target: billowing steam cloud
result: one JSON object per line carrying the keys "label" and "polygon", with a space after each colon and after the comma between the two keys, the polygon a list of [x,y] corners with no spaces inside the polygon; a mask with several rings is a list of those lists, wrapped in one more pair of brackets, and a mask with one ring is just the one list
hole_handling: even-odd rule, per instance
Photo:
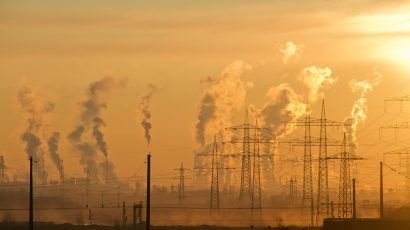
{"label": "billowing steam cloud", "polygon": [[151,139],[151,135],[150,131],[152,127],[152,125],[150,119],[151,118],[150,103],[153,95],[158,92],[158,87],[152,84],[148,84],[148,92],[142,98],[141,96],[141,100],[139,104],[139,112],[141,113],[142,117],[140,123],[144,130],[144,135],[146,139],[148,146],[150,145]]}
{"label": "billowing steam cloud", "polygon": [[[87,88],[87,97],[85,101],[81,102],[82,107],[79,124],[68,136],[68,139],[80,155],[80,162],[83,166],[84,172],[89,171],[91,176],[94,178],[99,178],[99,174],[102,178],[109,177],[108,179],[115,180],[116,176],[114,171],[114,167],[105,167],[112,164],[106,160],[108,156],[108,150],[102,129],[106,125],[101,115],[103,110],[107,108],[106,102],[106,98],[113,89],[125,86],[125,81],[116,79],[111,77],[106,77],[93,83]],[[97,162],[98,158],[97,151],[99,151],[103,154],[105,158],[103,162],[99,164]],[[98,165],[102,168],[99,170]]]}
{"label": "billowing steam cloud", "polygon": [[60,136],[61,135],[57,132],[53,132],[51,136],[48,140],[48,150],[53,163],[60,174],[60,177],[62,174],[62,161],[60,156],[58,152],[58,144]]}
{"label": "billowing steam cloud", "polygon": [[284,46],[284,47],[280,49],[281,54],[282,52],[282,57],[283,63],[287,64],[289,60],[293,57],[298,57],[300,51],[302,47],[302,45],[297,45],[291,41],[288,41]]}
{"label": "billowing steam cloud", "polygon": [[303,116],[306,111],[307,105],[302,102],[302,97],[297,94],[288,84],[284,83],[279,85],[275,87],[270,88],[267,93],[268,100],[259,112],[259,114],[262,118],[264,125],[272,129],[273,134],[275,138],[280,137],[288,133],[293,131],[292,126],[290,125],[285,126],[283,122],[293,121]]}
{"label": "billowing steam cloud", "polygon": [[252,87],[252,83],[245,83],[240,78],[243,72],[252,69],[252,66],[242,61],[235,61],[223,70],[219,77],[206,80],[209,85],[205,90],[200,100],[199,109],[195,130],[195,137],[196,141],[199,146],[204,146],[205,142],[206,136],[211,136],[219,132],[231,124],[232,114],[234,109],[238,110],[242,108],[246,97],[246,90],[248,87]]}
{"label": "billowing steam cloud", "polygon": [[345,127],[347,134],[348,142],[354,146],[352,150],[354,152],[357,145],[357,140],[356,136],[358,124],[364,122],[367,118],[367,97],[369,93],[373,91],[374,87],[380,84],[382,80],[382,75],[377,72],[373,73],[377,76],[371,80],[367,79],[362,81],[353,80],[349,83],[353,93],[359,93],[359,96],[356,101],[355,101],[351,111],[350,116],[345,118],[345,124],[349,124]]}
{"label": "billowing steam cloud", "polygon": [[318,98],[323,96],[323,93],[321,91],[322,88],[327,88],[334,85],[336,81],[336,79],[332,77],[332,73],[331,69],[327,67],[323,68],[318,67],[314,66],[309,66],[311,67],[304,68],[302,72],[302,74],[299,79],[302,83],[303,82],[308,89],[308,101],[311,102],[315,102]]}
{"label": "billowing steam cloud", "polygon": [[47,182],[48,173],[45,167],[44,162],[44,152],[41,147],[42,143],[41,138],[42,131],[42,127],[44,123],[45,116],[54,109],[55,103],[48,101],[41,97],[35,89],[27,86],[21,88],[18,92],[17,98],[20,105],[26,113],[28,125],[25,131],[21,137],[26,144],[25,150],[28,157],[32,156],[35,161],[37,162],[34,170],[37,177],[42,184]]}

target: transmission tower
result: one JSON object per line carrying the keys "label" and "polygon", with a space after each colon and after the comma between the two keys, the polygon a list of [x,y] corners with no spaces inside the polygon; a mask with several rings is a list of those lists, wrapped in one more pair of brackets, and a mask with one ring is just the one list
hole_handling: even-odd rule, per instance
{"label": "transmission tower", "polygon": [[389,108],[389,104],[396,102],[398,102],[400,107],[400,112],[403,112],[404,110],[404,103],[406,102],[410,102],[410,95],[407,95],[403,96],[397,97],[386,99],[384,101],[384,111],[387,112]]}
{"label": "transmission tower", "polygon": [[352,203],[351,182],[351,176],[350,167],[351,161],[358,160],[362,160],[363,158],[356,157],[353,153],[348,152],[347,147],[346,133],[344,133],[342,150],[339,156],[331,156],[326,159],[340,159],[340,166],[339,187],[339,191],[338,214],[339,218],[351,218],[353,215]]}
{"label": "transmission tower", "polygon": [[289,195],[292,205],[294,205],[296,200],[297,200],[298,195],[297,194],[297,181],[296,176],[294,176],[292,175],[289,181]]}
{"label": "transmission tower", "polygon": [[261,180],[260,163],[260,159],[259,142],[260,136],[258,128],[258,124],[257,119],[255,123],[254,134],[254,147],[253,162],[252,183],[251,204],[251,208],[254,209],[261,209]]}
{"label": "transmission tower", "polygon": [[[241,174],[239,201],[242,207],[259,208],[261,206],[259,201],[261,196],[260,181],[260,157],[272,157],[272,154],[260,154],[259,145],[271,143],[271,139],[269,137],[269,133],[270,129],[250,124],[248,118],[248,113],[246,112],[244,124],[227,128],[227,130],[234,131],[241,131],[243,134],[242,138],[232,139],[224,143],[237,144],[242,144],[242,151],[239,157],[241,157]],[[251,139],[250,132],[251,130],[255,130],[255,136]],[[251,154],[252,143],[253,145],[254,154]],[[255,183],[254,179],[258,180]]]}
{"label": "transmission tower", "polygon": [[395,132],[395,138],[397,141],[398,137],[398,133],[399,129],[410,129],[410,122],[404,122],[396,124],[395,124],[383,126],[379,127],[379,136],[381,140],[383,136],[383,130],[389,129],[393,129]]}
{"label": "transmission tower", "polygon": [[6,169],[5,165],[4,156],[1,155],[0,158],[0,182],[3,183],[5,182],[5,167]]}
{"label": "transmission tower", "polygon": [[64,188],[65,190],[64,185],[64,163],[62,159],[61,161],[60,176],[61,192],[62,197],[64,197]]}
{"label": "transmission tower", "polygon": [[319,161],[318,174],[318,188],[317,192],[316,221],[316,225],[319,225],[320,220],[322,216],[329,217],[329,201],[328,178],[327,145],[326,119],[325,102],[323,98],[322,104],[321,119],[319,142],[319,156],[318,163]]}
{"label": "transmission tower", "polygon": [[[319,146],[319,159],[318,182],[318,197],[316,205],[317,211],[316,223],[320,220],[320,215],[324,215],[328,216],[329,212],[328,170],[327,163],[327,146],[341,146],[340,141],[331,140],[327,137],[326,128],[330,126],[333,127],[341,127],[350,126],[351,124],[329,120],[326,117],[324,99],[322,102],[322,113],[320,119],[312,118],[308,112],[306,112],[305,117],[296,121],[284,122],[287,123],[295,124],[295,126],[303,126],[305,129],[305,134],[304,138],[297,138],[286,141],[280,141],[283,143],[290,143],[297,146],[304,146],[304,153],[303,160],[304,164],[303,169],[302,205],[310,204],[311,218],[311,225],[314,226],[314,211],[313,188],[312,155],[312,146]],[[311,126],[320,127],[320,138],[311,138]]]}
{"label": "transmission tower", "polygon": [[407,202],[410,202],[410,148],[402,148],[404,149],[400,149],[387,152],[383,153],[383,158],[387,155],[394,155],[398,156],[403,155],[405,156],[405,174],[404,172],[405,179],[406,193],[407,197]]}
{"label": "transmission tower", "polygon": [[216,208],[219,209],[219,174],[218,151],[216,139],[216,136],[214,136],[213,150],[212,153],[211,173],[211,182],[210,201],[210,208],[212,209]]}
{"label": "transmission tower", "polygon": [[236,157],[239,155],[235,154],[224,154],[218,151],[218,146],[216,136],[215,134],[212,151],[213,152],[209,153],[196,154],[196,157],[211,157],[211,164],[206,167],[200,168],[195,168],[195,170],[210,170],[211,172],[210,198],[210,209],[219,209],[220,205],[220,198],[219,194],[220,190],[219,191],[220,185],[220,170],[226,170],[235,169],[231,167],[225,167],[221,164],[219,162],[221,157]]}
{"label": "transmission tower", "polygon": [[187,179],[184,173],[190,169],[184,168],[182,161],[181,164],[180,168],[175,169],[173,170],[177,170],[179,173],[179,178],[178,176],[179,181],[178,192],[178,204],[180,205],[184,205],[185,197],[185,180]]}

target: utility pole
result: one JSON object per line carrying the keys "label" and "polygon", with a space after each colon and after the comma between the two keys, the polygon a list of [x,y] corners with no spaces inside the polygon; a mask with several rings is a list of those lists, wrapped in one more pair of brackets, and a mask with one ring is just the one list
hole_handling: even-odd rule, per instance
{"label": "utility pole", "polygon": [[383,219],[384,215],[384,205],[383,188],[383,162],[380,162],[380,218]]}
{"label": "utility pole", "polygon": [[151,173],[151,155],[152,154],[148,153],[147,158],[147,189],[146,206],[146,230],[150,230],[151,229],[150,222],[150,187],[151,177],[150,179]]}
{"label": "utility pole", "polygon": [[33,230],[34,228],[34,224],[33,217],[34,219],[33,212],[33,158],[31,155],[29,159],[30,165],[30,180],[29,197],[29,230]]}

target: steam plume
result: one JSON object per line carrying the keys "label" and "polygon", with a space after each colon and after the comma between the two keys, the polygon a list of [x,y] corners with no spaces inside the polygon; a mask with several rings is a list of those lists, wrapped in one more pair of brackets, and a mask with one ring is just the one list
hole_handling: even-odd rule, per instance
{"label": "steam plume", "polygon": [[146,139],[148,146],[150,145],[151,139],[151,135],[150,131],[152,127],[151,120],[150,122],[151,117],[150,104],[152,97],[152,96],[158,92],[158,88],[157,86],[152,84],[148,84],[148,91],[141,99],[139,106],[139,110],[142,116],[140,123],[144,130],[144,135]]}
{"label": "steam plume", "polygon": [[242,108],[245,100],[247,88],[252,87],[252,83],[249,82],[245,83],[240,78],[244,71],[252,69],[252,66],[242,61],[236,61],[226,67],[219,76],[207,82],[209,85],[204,91],[199,106],[199,111],[197,116],[197,120],[195,128],[195,138],[198,145],[203,146],[205,145],[205,141],[207,134],[210,136],[219,132],[231,124],[232,114],[233,110],[238,110]]}
{"label": "steam plume", "polygon": [[106,99],[113,89],[125,86],[125,81],[116,79],[111,77],[106,77],[95,82],[91,83],[86,92],[87,98],[81,104],[80,120],[79,123],[73,131],[68,135],[68,139],[80,155],[80,162],[83,166],[85,174],[88,170],[93,178],[98,178],[99,174],[103,177],[108,174],[109,174],[113,180],[115,178],[114,167],[111,167],[111,171],[104,173],[103,172],[109,168],[105,168],[106,161],[104,160],[104,170],[100,171],[98,168],[97,157],[98,159],[97,150],[101,152],[107,160],[108,154],[108,150],[102,129],[105,123],[101,115],[103,110],[107,109]]}
{"label": "steam plume", "polygon": [[62,172],[61,169],[62,169],[61,165],[62,161],[60,155],[59,157],[58,148],[58,144],[60,136],[61,135],[57,132],[53,132],[51,136],[48,140],[48,150],[51,158],[53,162],[60,174],[61,176]]}
{"label": "steam plume", "polygon": [[280,51],[282,54],[282,59],[284,64],[288,63],[288,62],[292,57],[296,57],[298,56],[300,51],[302,47],[302,45],[297,45],[291,41],[289,41],[285,43],[284,47],[280,49]]}
{"label": "steam plume", "polygon": [[371,80],[367,79],[362,81],[358,81],[355,79],[350,82],[350,86],[353,93],[358,93],[359,97],[357,99],[354,103],[349,117],[346,117],[344,122],[350,125],[345,127],[347,134],[348,142],[354,145],[353,149],[353,153],[357,145],[357,138],[356,136],[358,125],[363,122],[367,119],[367,98],[369,93],[373,91],[374,87],[378,86],[382,80],[382,75],[376,71],[373,73],[377,76]]}
{"label": "steam plume", "polygon": [[26,144],[25,150],[29,158],[31,155],[36,162],[35,172],[39,180],[44,184],[47,180],[48,174],[45,168],[44,161],[44,152],[41,146],[42,142],[40,136],[42,132],[42,128],[46,115],[54,109],[54,103],[46,100],[41,96],[38,93],[33,87],[23,86],[18,92],[17,98],[20,105],[26,113],[28,125],[25,131],[22,135],[21,138]]}
{"label": "steam plume", "polygon": [[323,97],[323,93],[321,91],[322,88],[327,88],[334,85],[336,83],[336,79],[331,76],[332,72],[330,68],[327,67],[323,68],[318,67],[314,66],[313,66],[308,67],[303,69],[301,77],[299,79],[308,89],[308,101],[311,102],[315,102],[319,97]]}

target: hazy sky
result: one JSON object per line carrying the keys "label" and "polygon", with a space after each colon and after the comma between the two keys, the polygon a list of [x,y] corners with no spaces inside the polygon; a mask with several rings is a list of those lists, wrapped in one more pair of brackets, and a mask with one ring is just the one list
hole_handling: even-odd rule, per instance
{"label": "hazy sky", "polygon": [[[112,92],[103,114],[106,124],[105,133],[110,156],[120,177],[129,176],[136,172],[142,163],[148,150],[136,110],[141,96],[146,93],[148,83],[159,85],[162,90],[152,98],[152,149],[155,173],[171,172],[183,160],[187,167],[192,167],[194,142],[194,128],[197,120],[198,106],[202,93],[201,79],[208,76],[218,76],[225,67],[237,60],[241,60],[253,66],[252,70],[246,71],[242,76],[243,81],[252,81],[255,87],[248,89],[247,103],[262,106],[266,100],[266,92],[270,87],[287,82],[300,93],[303,89],[297,79],[303,69],[308,66],[329,67],[337,82],[331,89],[325,91],[329,119],[341,120],[349,114],[357,95],[350,90],[349,83],[352,79],[372,79],[375,71],[383,75],[383,81],[369,96],[369,122],[379,118],[383,112],[383,99],[408,94],[410,87],[410,5],[402,1],[231,1],[100,1],[27,1],[3,0],[0,4],[0,96],[1,113],[0,126],[0,150],[5,156],[10,172],[19,171],[27,166],[21,134],[27,125],[24,114],[16,99],[18,90],[23,86],[35,87],[43,95],[56,103],[55,111],[49,115],[47,130],[61,132],[60,154],[66,163],[66,174],[82,176],[82,171],[66,137],[74,128],[79,116],[79,101],[84,100],[86,90],[89,84],[106,76],[128,79],[127,87]],[[290,41],[299,46],[298,55],[284,64],[280,50]],[[363,140],[363,144],[377,141],[378,134],[373,139]],[[243,110],[235,114],[236,121],[243,117]],[[46,159],[53,175],[57,175],[50,161]],[[376,155],[378,150],[373,149],[363,154]],[[319,114],[319,107],[315,104],[313,114]],[[389,116],[383,122],[395,121]]]}

